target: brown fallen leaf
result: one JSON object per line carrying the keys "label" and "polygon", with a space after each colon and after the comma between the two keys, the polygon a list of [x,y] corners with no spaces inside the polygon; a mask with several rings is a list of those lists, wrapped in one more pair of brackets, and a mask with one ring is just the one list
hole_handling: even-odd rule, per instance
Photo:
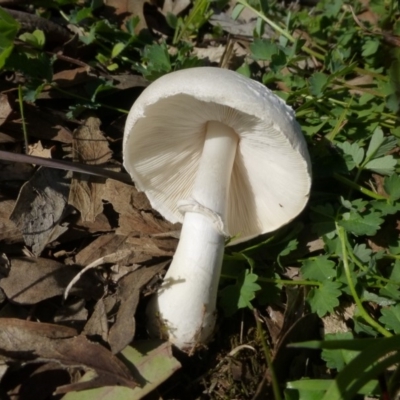
{"label": "brown fallen leaf", "polygon": [[45,149],[42,144],[40,140],[36,143],[28,146],[28,154],[30,155],[47,158],[51,158],[51,149]]}
{"label": "brown fallen leaf", "polygon": [[[122,236],[116,235],[111,233],[109,234],[105,234],[98,237],[96,239],[83,249],[74,257],[73,262],[78,265],[84,267],[98,259],[121,250],[129,250],[129,246],[125,244],[127,238]],[[125,259],[122,263],[127,263]]]}
{"label": "brown fallen leaf", "polygon": [[120,90],[124,90],[133,88],[138,87],[144,87],[148,86],[149,82],[143,77],[139,75],[134,75],[130,74],[126,74],[112,75],[112,77],[115,81],[114,87]]}
{"label": "brown fallen leaf", "polygon": [[117,251],[131,251],[130,255],[119,263],[121,265],[129,265],[143,263],[149,261],[154,257],[167,256],[171,257],[174,254],[178,241],[177,239],[168,237],[155,239],[147,237],[138,237],[140,238],[119,235],[111,233],[102,235],[97,238],[77,254],[74,259],[74,263],[81,266],[85,266],[93,262],[97,259]]}
{"label": "brown fallen leaf", "polygon": [[168,231],[165,236],[160,238],[152,236],[150,237],[128,237],[126,243],[132,246],[133,250],[138,254],[139,250],[143,255],[148,255],[154,257],[168,256],[172,256],[175,252],[178,243],[178,239],[175,235],[175,231],[173,231],[171,236],[167,236]]}
{"label": "brown fallen leaf", "polygon": [[[99,299],[95,306],[92,314],[86,323],[84,329],[82,333],[87,336],[97,336],[101,337],[104,342],[108,343],[108,313],[115,305],[116,301],[115,296],[109,296],[105,299]],[[108,303],[109,307],[104,303]]]}
{"label": "brown fallen leaf", "polygon": [[4,124],[11,114],[13,110],[11,104],[10,100],[9,95],[5,94],[1,93],[3,94],[0,94],[0,126]]}
{"label": "brown fallen leaf", "polygon": [[71,289],[82,276],[88,271],[103,265],[104,264],[110,264],[117,265],[123,260],[131,254],[131,250],[119,250],[114,253],[108,254],[105,256],[99,258],[92,263],[86,266],[75,276],[67,286],[64,293],[64,299],[67,299],[69,293]]}
{"label": "brown fallen leaf", "polygon": [[[8,398],[13,399],[35,400],[42,399],[51,399],[54,391],[60,386],[66,385],[72,380],[69,372],[61,367],[58,362],[49,362],[36,367],[32,372],[32,365],[26,365],[19,369],[15,368],[11,370],[7,377],[7,379],[3,381],[5,387],[3,389],[7,391]],[[23,380],[16,378],[19,374],[25,377]],[[19,381],[20,383],[15,386],[14,385]]]}
{"label": "brown fallen leaf", "polygon": [[79,298],[72,298],[65,302],[62,307],[58,308],[55,313],[53,320],[53,322],[77,328],[83,328],[88,318],[88,311],[86,307],[86,303],[85,299]]}
{"label": "brown fallen leaf", "polygon": [[[80,270],[77,266],[68,266],[53,260],[41,258],[16,258],[11,260],[11,266],[9,276],[0,280],[0,286],[4,291],[8,299],[15,303],[24,304],[36,304],[41,301],[56,296],[61,296],[68,284]],[[88,272],[73,288],[70,293],[86,298],[99,298],[102,294],[102,287],[92,274]]]}
{"label": "brown fallen leaf", "polygon": [[[296,343],[313,340],[321,340],[320,325],[320,320],[316,314],[307,314],[302,316],[286,331],[275,351],[273,363],[277,377],[281,381],[289,379],[300,379],[301,375],[306,367],[306,363],[314,351],[309,349],[293,348],[287,347],[291,343]],[[292,362],[294,359],[298,359],[297,363]]]}
{"label": "brown fallen leaf", "polygon": [[165,0],[162,9],[162,11],[165,16],[169,13],[171,13],[177,16],[187,8],[188,8],[190,4],[190,0]]}
{"label": "brown fallen leaf", "polygon": [[[159,340],[142,340],[140,341],[135,341],[132,345],[127,347],[121,352],[120,357],[128,367],[136,381],[140,383],[140,387],[130,389],[123,387],[105,387],[81,393],[82,399],[87,396],[93,399],[102,399],[106,400],[123,399],[129,399],[133,400],[146,399],[161,400],[161,396],[156,390],[159,386],[178,370],[182,365],[173,357],[172,346],[169,342],[163,342]],[[63,400],[76,400],[78,393],[71,393],[63,397]],[[82,380],[88,380],[93,376],[93,372],[88,372],[83,376]]]}
{"label": "brown fallen leaf", "polygon": [[140,294],[142,289],[153,277],[164,269],[168,265],[169,261],[150,267],[143,267],[123,277],[119,282],[117,295],[120,300],[120,305],[116,315],[116,321],[109,331],[108,342],[114,354],[118,353],[124,349],[134,338],[136,325],[134,316],[139,300]]}
{"label": "brown fallen leaf", "polygon": [[109,179],[106,183],[106,189],[103,195],[103,199],[110,202],[113,206],[114,210],[120,214],[119,221],[119,226],[117,233],[121,235],[139,235],[139,236],[163,233],[177,229],[176,226],[161,218],[156,216],[144,195],[138,191],[135,187],[119,182],[113,181]]}
{"label": "brown fallen leaf", "polygon": [[[254,30],[256,26],[257,19],[255,18],[255,14],[245,8],[238,19],[233,20],[229,12],[224,12],[214,13],[209,20],[210,24],[214,26],[218,26],[225,31],[235,36],[240,36],[248,38],[252,38]],[[274,32],[270,26],[266,24],[264,32],[262,38],[270,38],[274,36]]]}
{"label": "brown fallen leaf", "polygon": [[[98,70],[93,72],[88,64],[72,69],[60,71],[53,75],[53,81],[57,86],[59,88],[68,90],[68,93],[83,97],[87,96],[87,92],[85,91],[85,87],[87,84],[100,83],[99,76],[102,76],[108,80],[113,82],[114,89],[123,90],[139,87],[146,87],[149,83],[146,79],[139,75],[126,74],[112,75]],[[40,94],[38,98],[41,99],[53,99],[66,98],[70,99],[70,95],[64,93],[56,90],[52,86],[48,86]]]}
{"label": "brown fallen leaf", "polygon": [[107,0],[107,6],[113,8],[113,14],[124,18],[124,21],[121,21],[121,27],[125,30],[124,23],[127,18],[132,16],[139,17],[139,22],[135,28],[135,32],[138,33],[142,30],[149,28],[146,21],[144,10],[145,4],[156,3],[156,0]]}
{"label": "brown fallen leaf", "polygon": [[57,87],[65,89],[72,86],[81,85],[88,83],[88,81],[97,79],[94,74],[90,75],[90,66],[83,66],[72,69],[66,69],[58,72],[53,75],[53,83],[57,85]]}
{"label": "brown fallen leaf", "polygon": [[[21,132],[14,134],[10,134],[10,132],[2,127],[0,127],[0,129],[4,130],[5,131],[0,131],[0,143],[14,143],[22,140],[23,139],[22,134]],[[5,132],[6,130],[7,132],[7,133]]]}
{"label": "brown fallen leaf", "polygon": [[102,213],[97,215],[94,221],[84,221],[80,218],[76,223],[76,227],[79,228],[84,228],[85,232],[91,233],[106,232],[110,232],[114,230],[111,224],[110,225],[110,220],[104,212]]}
{"label": "brown fallen leaf", "polygon": [[[32,176],[34,169],[32,165],[15,162],[5,163],[2,162],[0,165],[0,181],[4,182],[15,181],[27,182]],[[0,158],[1,160],[1,155]]]}
{"label": "brown fallen leaf", "polygon": [[[75,161],[85,164],[94,165],[103,164],[110,160],[112,154],[107,141],[100,129],[100,119],[93,117],[88,117],[83,125],[74,131],[73,142],[73,156]],[[74,172],[68,202],[80,211],[82,220],[92,222],[95,220],[96,216],[102,213],[103,209],[102,195],[105,187],[104,183],[106,179],[92,176],[84,176]]]}
{"label": "brown fallen leaf", "polygon": [[10,217],[22,233],[26,244],[32,247],[32,251],[36,256],[40,255],[47,244],[53,241],[66,231],[67,227],[61,225],[62,220],[67,212],[67,199],[69,188],[69,174],[65,171],[47,168],[39,168],[32,178],[22,186],[14,209]]}
{"label": "brown fallen leaf", "polygon": [[[33,333],[41,337],[52,339],[69,338],[78,335],[78,333],[74,328],[46,323],[40,323],[12,318],[0,318],[0,337],[4,337],[4,340],[0,340],[0,346],[2,351],[12,351],[14,344],[14,339],[23,341],[21,342],[26,342],[28,337]],[[11,335],[7,338],[6,330]],[[22,347],[20,351],[24,351]]]}
{"label": "brown fallen leaf", "polygon": [[277,306],[268,306],[267,311],[269,318],[265,318],[264,320],[268,330],[269,335],[271,338],[271,342],[274,347],[277,343],[281,334],[284,321],[284,316],[283,311]]}
{"label": "brown fallen leaf", "polygon": [[[0,354],[13,361],[56,361],[62,366],[66,368],[72,367],[87,370],[94,370],[97,375],[92,381],[72,384],[74,390],[78,390],[113,385],[121,385],[133,388],[137,385],[134,381],[128,368],[106,348],[96,343],[90,342],[85,336],[76,336],[75,329],[55,325],[5,318],[0,318]],[[63,393],[69,391],[68,385],[62,387]]]}
{"label": "brown fallen leaf", "polygon": [[26,119],[28,122],[29,135],[40,139],[51,140],[69,144],[72,142],[72,133],[68,126],[75,121],[69,120],[65,115],[56,112],[50,108],[39,108],[35,106],[30,106],[24,105]]}
{"label": "brown fallen leaf", "polygon": [[15,206],[15,201],[7,199],[0,197],[0,241],[6,241],[6,243],[22,242],[23,238],[21,233],[14,222],[9,219],[10,215]]}

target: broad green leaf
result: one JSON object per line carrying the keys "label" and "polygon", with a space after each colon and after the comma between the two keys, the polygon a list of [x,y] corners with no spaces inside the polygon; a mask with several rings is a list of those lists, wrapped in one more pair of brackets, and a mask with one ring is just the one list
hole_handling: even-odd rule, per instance
{"label": "broad green leaf", "polygon": [[355,199],[351,201],[351,207],[349,208],[356,210],[360,212],[364,211],[367,206],[369,203],[368,201],[361,199]]}
{"label": "broad green leaf", "polygon": [[396,334],[400,334],[400,304],[395,305],[397,306],[392,306],[388,308],[383,308],[381,311],[382,316],[379,319],[380,322],[384,324],[387,329],[393,330]]}
{"label": "broad green leaf", "polygon": [[375,153],[373,157],[374,158],[379,158],[385,155],[392,150],[397,146],[397,140],[395,137],[391,136],[385,136],[383,143],[381,145]]}
{"label": "broad green leaf", "polygon": [[135,30],[138,25],[140,21],[140,20],[139,16],[135,16],[130,18],[125,22],[125,26],[131,37],[135,37],[136,35],[136,34]]}
{"label": "broad green leaf", "polygon": [[369,247],[367,247],[365,243],[361,243],[363,244],[356,244],[354,247],[353,252],[356,257],[362,262],[364,263],[368,263],[371,257],[372,251]]}
{"label": "broad green leaf", "polygon": [[250,49],[252,54],[252,57],[257,60],[269,61],[271,60],[273,55],[274,55],[278,52],[278,48],[277,46],[273,41],[261,39],[255,39],[253,43],[250,45]]}
{"label": "broad green leaf", "polygon": [[252,308],[251,307],[251,302],[255,297],[255,292],[261,289],[259,284],[255,283],[258,279],[258,275],[246,271],[245,277],[240,291],[240,295],[238,303],[238,309],[248,307]]}
{"label": "broad green leaf", "polygon": [[370,140],[368,148],[366,154],[367,158],[374,158],[375,153],[378,151],[379,147],[383,144],[384,140],[384,136],[383,132],[381,128],[377,128],[373,134]]}
{"label": "broad green leaf", "polygon": [[354,328],[355,333],[365,336],[365,335],[375,337],[378,335],[377,331],[368,324],[359,316],[353,316],[353,320]]}
{"label": "broad green leaf", "polygon": [[79,36],[79,40],[85,44],[88,45],[94,42],[96,38],[95,31],[96,30],[92,27],[89,31],[90,32],[85,32],[85,33]]}
{"label": "broad green leaf", "polygon": [[321,319],[324,316],[328,313],[333,312],[334,308],[339,305],[339,297],[341,294],[340,288],[341,284],[336,282],[326,281],[321,286],[311,289],[307,297],[308,302],[309,302],[312,312],[316,312]]}
{"label": "broad green leaf", "polygon": [[115,58],[116,57],[125,49],[126,45],[123,43],[119,42],[114,45],[111,54],[111,58]]}
{"label": "broad green leaf", "polygon": [[329,260],[328,256],[319,256],[307,259],[303,261],[302,266],[300,270],[302,275],[305,279],[314,280],[322,282],[328,281],[333,279],[336,275],[335,264],[333,261]]}
{"label": "broad green leaf", "polygon": [[384,187],[385,191],[389,194],[391,200],[398,200],[400,197],[400,176],[397,174],[393,174],[390,176],[385,178],[384,183]]}
{"label": "broad green leaf", "polygon": [[33,47],[37,49],[42,49],[45,44],[45,36],[42,30],[36,30],[32,33],[27,32],[19,36],[20,39]]}
{"label": "broad green leaf", "polygon": [[376,54],[376,53],[380,46],[380,41],[375,39],[374,40],[370,39],[372,40],[368,40],[363,44],[362,49],[362,54],[365,58],[366,57]]}
{"label": "broad green leaf", "polygon": [[167,48],[165,44],[153,44],[146,47],[144,51],[143,59],[147,64],[147,68],[144,69],[143,72],[149,80],[153,80],[166,73],[170,72],[172,68],[170,56]]}
{"label": "broad green leaf", "polygon": [[9,57],[11,54],[13,50],[14,45],[11,45],[11,46],[0,49],[0,71],[2,70],[6,61]]}
{"label": "broad green leaf", "polygon": [[[359,354],[359,351],[350,350],[344,349],[325,349],[322,351],[321,358],[327,363],[327,367],[332,369],[336,369],[339,371],[343,369],[345,365],[346,365]],[[329,334],[325,335],[324,340],[348,340],[353,338],[353,334],[350,332],[340,332],[342,333]]]}
{"label": "broad green leaf", "polygon": [[82,20],[93,18],[93,14],[92,13],[93,9],[90,7],[85,7],[87,8],[82,8],[72,11],[69,17],[69,22],[75,24],[79,24]]}
{"label": "broad green leaf", "polygon": [[342,250],[340,240],[338,236],[334,236],[333,238],[325,237],[324,238],[325,250],[328,255],[335,256],[341,256],[342,254]]}
{"label": "broad green leaf", "polygon": [[[396,238],[396,240],[393,240],[392,244],[389,244],[388,249],[391,254],[395,255],[399,255],[400,253],[400,238]],[[398,269],[396,268],[400,268],[399,264],[398,266],[399,259],[397,258],[395,262],[396,267],[394,269],[393,267],[392,274]],[[399,276],[395,277],[390,276],[392,277],[390,278],[400,282],[400,278]]]}
{"label": "broad green leaf", "polygon": [[388,297],[383,297],[376,294],[367,290],[363,290],[362,294],[360,297],[362,302],[371,302],[375,303],[380,306],[385,307],[392,305],[396,303],[393,299],[389,299]]}
{"label": "broad green leaf", "polygon": [[246,63],[244,63],[235,71],[248,78],[252,77],[251,76],[251,71],[249,65]]}
{"label": "broad green leaf", "polygon": [[9,14],[2,8],[0,6],[0,71],[4,66],[5,62],[12,52],[14,46],[13,42],[20,28],[19,23]]}
{"label": "broad green leaf", "polygon": [[337,16],[341,9],[343,4],[343,0],[335,0],[333,1],[327,1],[319,3],[318,4],[319,7],[323,9],[324,13],[329,17],[333,17]]}
{"label": "broad green leaf", "polygon": [[377,14],[380,18],[380,20],[382,20],[386,19],[389,15],[389,11],[390,9],[385,2],[383,2],[380,0],[370,0],[369,3],[369,5],[372,11]]}
{"label": "broad green leaf", "polygon": [[379,290],[379,294],[386,297],[398,302],[400,301],[400,288],[398,284],[391,283],[387,283],[384,287]]}
{"label": "broad green leaf", "polygon": [[221,306],[223,307],[224,311],[227,316],[231,316],[239,309],[247,307],[252,308],[251,301],[256,297],[255,293],[261,289],[260,285],[255,282],[259,279],[257,275],[249,272],[249,270],[244,271],[237,280],[236,285],[230,285],[221,290],[220,294],[221,300]]}
{"label": "broad green leaf", "polygon": [[321,97],[323,93],[322,93],[324,88],[328,82],[328,76],[325,74],[321,72],[315,72],[309,80],[311,94],[317,97]]}
{"label": "broad green leaf", "polygon": [[19,23],[9,14],[0,6],[0,51],[3,50],[13,44],[13,41],[20,27]]}
{"label": "broad green leaf", "polygon": [[345,200],[341,195],[340,197],[340,201],[343,207],[348,208],[346,209],[351,210],[353,209],[352,202],[349,200]]}
{"label": "broad green leaf", "polygon": [[393,264],[391,272],[389,276],[390,281],[400,284],[400,259],[397,258]]}
{"label": "broad green leaf", "polygon": [[279,50],[277,53],[272,55],[271,60],[270,67],[276,74],[280,72],[283,67],[287,64],[287,58],[285,54],[282,50]]}
{"label": "broad green leaf", "polygon": [[284,249],[282,249],[278,256],[279,257],[283,257],[288,255],[293,251],[297,249],[298,245],[298,240],[296,239],[291,239],[287,244]]}
{"label": "broad green leaf", "polygon": [[112,71],[114,71],[118,69],[119,67],[120,66],[116,63],[112,63],[106,66],[107,70]]}
{"label": "broad green leaf", "polygon": [[349,171],[350,171],[356,166],[360,166],[364,158],[364,153],[365,155],[364,149],[363,149],[356,143],[342,142],[344,143],[338,143],[336,146],[342,150],[345,156],[344,158]]}
{"label": "broad green leaf", "polygon": [[385,175],[389,175],[394,171],[394,167],[397,165],[397,161],[393,156],[389,155],[383,157],[374,159],[370,161],[365,165],[365,169],[367,169],[379,173],[377,174]]}
{"label": "broad green leaf", "polygon": [[335,210],[331,204],[328,203],[323,205],[322,204],[312,207],[311,220],[312,218],[312,230],[320,236],[326,236],[332,239],[334,236],[336,231],[335,222]]}
{"label": "broad green leaf", "polygon": [[380,213],[382,217],[395,214],[399,211],[400,211],[400,205],[398,201],[394,203],[383,200],[372,200],[374,201],[370,201],[370,204],[373,209],[374,210]]}
{"label": "broad green leaf", "polygon": [[361,215],[356,212],[351,212],[343,214],[343,219],[338,223],[342,226],[348,231],[349,231],[356,235],[361,236],[363,235],[372,236],[376,234],[383,222],[383,219],[381,218],[379,213],[374,212],[365,215]]}
{"label": "broad green leaf", "polygon": [[[380,289],[379,294],[394,300],[400,303],[400,260],[397,258],[393,265],[392,270],[389,276],[389,282],[384,287]],[[396,255],[400,253],[400,245],[395,247],[389,247],[390,252]]]}

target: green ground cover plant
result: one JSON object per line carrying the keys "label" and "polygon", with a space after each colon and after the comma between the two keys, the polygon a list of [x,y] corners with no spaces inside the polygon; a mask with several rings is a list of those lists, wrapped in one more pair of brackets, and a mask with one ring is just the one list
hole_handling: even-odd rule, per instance
{"label": "green ground cover plant", "polygon": [[[396,0],[371,0],[367,1],[321,0],[311,6],[260,0],[215,1],[195,0],[179,14],[167,11],[161,26],[146,25],[140,29],[140,16],[129,16],[123,24],[104,13],[103,3],[56,0],[34,3],[35,13],[48,20],[56,17],[72,30],[71,42],[65,45],[61,56],[51,45],[47,29],[21,30],[21,21],[6,9],[0,8],[0,75],[11,78],[0,93],[20,89],[14,100],[25,129],[25,148],[33,140],[28,118],[25,126],[24,107],[41,107],[47,94],[58,94],[57,110],[73,121],[82,121],[88,111],[104,118],[109,125],[126,114],[137,93],[130,92],[117,80],[126,74],[139,76],[150,82],[167,73],[186,68],[227,63],[243,75],[262,82],[293,107],[307,141],[313,168],[313,184],[309,205],[296,220],[273,234],[255,239],[245,244],[226,249],[219,292],[220,330],[214,343],[191,359],[183,358],[182,382],[159,387],[160,399],[187,398],[242,399],[272,398],[289,400],[375,398],[395,398],[399,391],[400,333],[400,173],[399,156],[400,132],[400,8]],[[82,67],[91,72],[91,79],[71,89],[53,77],[73,66]],[[218,62],[200,55],[199,48],[214,49],[222,44],[225,53]],[[233,27],[243,24],[251,27],[248,36],[236,34]],[[230,25],[223,26],[214,21],[217,14],[229,16]],[[116,160],[120,160],[120,137],[112,144]],[[230,352],[234,348],[244,349],[243,356],[236,359]],[[70,392],[65,399],[82,399],[82,392]],[[243,51],[234,57],[231,47],[240,43]],[[202,358],[206,368],[190,368]],[[230,365],[222,371],[221,364],[229,355]],[[126,398],[142,398],[143,394],[133,395],[128,393]],[[242,371],[235,378],[233,364]],[[112,395],[123,398],[116,388]],[[3,149],[12,149],[9,143]]]}

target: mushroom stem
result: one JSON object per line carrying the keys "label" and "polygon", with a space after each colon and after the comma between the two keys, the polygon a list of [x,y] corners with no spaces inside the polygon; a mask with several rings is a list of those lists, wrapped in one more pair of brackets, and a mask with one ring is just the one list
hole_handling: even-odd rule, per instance
{"label": "mushroom stem", "polygon": [[213,332],[216,316],[216,300],[224,250],[226,226],[225,222],[228,205],[228,197],[231,175],[239,137],[231,128],[219,122],[211,121],[207,125],[204,146],[190,199],[183,201],[181,208],[185,215],[179,244],[163,283],[156,296],[151,300],[148,310],[150,334],[161,333],[179,348],[186,351],[190,350],[197,344],[205,343]]}

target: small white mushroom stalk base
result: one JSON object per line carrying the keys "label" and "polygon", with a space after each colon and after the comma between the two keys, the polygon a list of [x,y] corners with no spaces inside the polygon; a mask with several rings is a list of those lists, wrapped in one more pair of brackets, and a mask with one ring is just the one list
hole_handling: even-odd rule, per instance
{"label": "small white mushroom stalk base", "polygon": [[224,224],[226,216],[230,180],[238,142],[238,137],[232,129],[218,122],[212,121],[207,124],[205,142],[190,200],[186,198],[182,203],[182,209],[185,213],[181,235],[177,250],[159,291],[150,302],[147,310],[150,333],[168,339],[180,349],[189,352],[199,345],[206,343],[213,333],[216,319],[216,305],[218,285],[220,276],[225,243]]}

